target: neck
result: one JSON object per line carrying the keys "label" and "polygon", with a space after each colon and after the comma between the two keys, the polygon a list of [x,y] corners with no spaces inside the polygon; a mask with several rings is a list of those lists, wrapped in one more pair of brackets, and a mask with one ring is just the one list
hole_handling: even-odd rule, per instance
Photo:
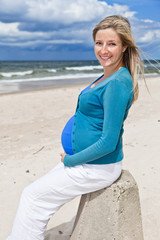
{"label": "neck", "polygon": [[123,67],[124,67],[124,63],[121,63],[116,66],[113,67],[115,68],[108,67],[110,68],[105,67],[107,68],[104,67],[104,77],[107,78],[117,71]]}

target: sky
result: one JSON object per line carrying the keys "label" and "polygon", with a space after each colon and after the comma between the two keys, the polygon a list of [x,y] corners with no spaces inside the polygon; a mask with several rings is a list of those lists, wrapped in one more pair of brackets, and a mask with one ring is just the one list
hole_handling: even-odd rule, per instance
{"label": "sky", "polygon": [[137,45],[147,54],[149,58],[160,59],[160,0],[13,0],[0,0],[0,60],[4,61],[5,60],[95,60],[94,49],[94,44],[92,38],[92,30],[97,23],[105,17],[111,15],[121,15],[128,18],[131,24],[134,37]]}

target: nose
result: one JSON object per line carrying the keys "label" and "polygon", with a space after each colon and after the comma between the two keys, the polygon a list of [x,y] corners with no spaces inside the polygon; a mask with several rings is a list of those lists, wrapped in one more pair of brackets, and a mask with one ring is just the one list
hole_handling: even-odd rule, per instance
{"label": "nose", "polygon": [[107,53],[108,52],[108,48],[107,44],[103,44],[101,50],[102,53]]}

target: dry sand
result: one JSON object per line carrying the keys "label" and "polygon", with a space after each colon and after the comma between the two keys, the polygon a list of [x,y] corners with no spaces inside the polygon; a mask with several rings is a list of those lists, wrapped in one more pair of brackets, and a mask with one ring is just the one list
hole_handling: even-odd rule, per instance
{"label": "dry sand", "polygon": [[[45,90],[5,95],[0,95],[0,239],[5,240],[7,236],[10,232],[22,189],[30,183],[46,173],[57,164],[61,160],[59,154],[62,150],[60,140],[61,132],[66,122],[74,113],[78,94],[84,87],[84,85],[79,85]],[[145,240],[157,240],[160,235],[160,213],[159,209],[160,205],[160,152],[159,148],[160,136],[160,78],[156,77],[147,79],[147,83],[151,93],[151,98],[148,93],[143,82],[140,82],[140,95],[139,99],[132,107],[125,125],[124,142],[124,153],[123,168],[131,172],[139,186],[144,234]],[[79,201],[79,197],[62,207],[58,213],[57,212],[48,225],[47,240],[56,239],[60,240],[65,239],[69,239],[77,209]]]}

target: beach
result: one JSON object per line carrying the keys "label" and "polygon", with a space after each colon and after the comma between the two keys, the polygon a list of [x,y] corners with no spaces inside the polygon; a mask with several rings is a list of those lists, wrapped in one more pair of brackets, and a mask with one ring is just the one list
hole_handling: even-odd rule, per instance
{"label": "beach", "polygon": [[[61,146],[61,132],[67,121],[75,112],[78,94],[87,84],[78,83],[75,85],[71,84],[69,85],[51,88],[48,86],[46,90],[27,91],[11,94],[0,95],[0,192],[0,239],[5,240],[10,232],[22,190],[29,184],[52,169],[56,164],[60,162],[60,153],[64,151]],[[144,240],[156,240],[160,234],[160,213],[159,209],[160,197],[160,161],[159,152],[160,130],[160,100],[159,96],[160,88],[160,77],[151,77],[147,79],[147,83],[151,96],[148,93],[143,81],[140,81],[140,94],[139,99],[131,108],[124,127],[124,135],[123,139],[124,147],[123,169],[129,170],[138,184],[141,204],[142,217],[144,236]],[[72,229],[80,197],[79,197],[62,207],[49,222],[46,240],[55,239],[68,239]]]}

